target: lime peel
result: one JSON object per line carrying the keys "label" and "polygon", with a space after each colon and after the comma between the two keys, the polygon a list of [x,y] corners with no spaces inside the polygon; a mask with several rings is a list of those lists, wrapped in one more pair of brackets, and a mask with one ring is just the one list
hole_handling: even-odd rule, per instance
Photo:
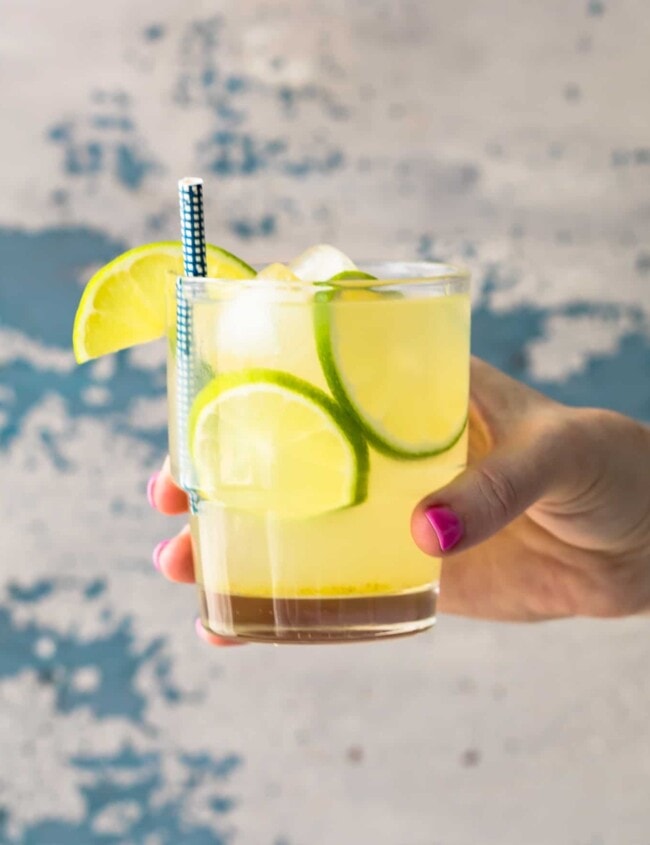
{"label": "lime peel", "polygon": [[[179,276],[183,274],[182,247],[179,241],[167,241],[140,246],[121,254],[96,272],[84,288],[75,317],[72,336],[74,355],[79,364],[95,358],[160,338],[165,334],[168,290],[165,275]],[[255,270],[240,259],[222,248],[207,244],[206,255],[209,275],[225,278],[247,279],[255,277]]]}
{"label": "lime peel", "polygon": [[[354,420],[330,397],[316,386],[288,372],[260,368],[220,374],[200,391],[191,407],[188,430],[190,449],[194,462],[202,495],[206,498],[224,498],[227,506],[229,491],[220,488],[218,479],[207,477],[211,455],[204,452],[205,447],[214,455],[228,455],[228,460],[237,460],[237,450],[247,449],[244,465],[250,474],[250,455],[255,456],[256,424],[263,427],[265,415],[276,430],[281,419],[283,428],[278,436],[285,442],[263,440],[266,434],[258,429],[262,451],[273,469],[282,452],[286,461],[293,461],[288,474],[294,489],[282,490],[267,489],[255,502],[256,507],[270,512],[278,511],[281,516],[302,518],[359,504],[367,498],[369,467],[368,447]],[[219,443],[219,408],[229,401],[246,403],[254,397],[263,404],[237,413],[236,406],[233,419],[242,426],[240,434],[225,447]],[[278,400],[284,403],[297,403],[296,430],[291,431],[291,420],[278,405]],[[267,447],[273,452],[269,461]],[[342,488],[338,476],[345,480]]]}
{"label": "lime peel", "polygon": [[[467,412],[446,438],[428,447],[410,446],[390,438],[389,433],[382,431],[368,419],[368,414],[354,397],[353,389],[345,383],[343,376],[344,366],[337,362],[336,343],[333,337],[332,321],[336,319],[336,302],[342,297],[358,298],[363,301],[376,297],[378,303],[384,296],[367,289],[357,290],[323,291],[316,294],[313,316],[317,350],[323,372],[331,392],[342,409],[354,420],[371,446],[378,452],[390,458],[402,460],[418,460],[438,455],[451,449],[462,437],[466,429],[468,417]],[[377,373],[385,374],[385,368],[378,363],[376,369]],[[364,328],[362,324],[359,328],[360,337],[364,336]],[[409,390],[408,385],[404,382],[402,390]],[[364,354],[374,354],[368,349]]]}
{"label": "lime peel", "polygon": [[328,281],[332,282],[337,281],[367,281],[371,280],[376,281],[377,277],[360,270],[346,270],[338,273],[331,277]]}

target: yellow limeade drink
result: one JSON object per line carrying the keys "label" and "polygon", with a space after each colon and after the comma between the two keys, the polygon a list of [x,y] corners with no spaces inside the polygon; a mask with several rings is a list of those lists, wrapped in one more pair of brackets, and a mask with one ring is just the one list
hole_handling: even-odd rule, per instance
{"label": "yellow limeade drink", "polygon": [[468,273],[451,266],[424,262],[395,262],[358,267],[334,246],[311,247],[288,265],[274,264],[258,271],[224,248],[203,242],[200,180],[181,180],[183,243],[163,242],[134,247],[97,271],[85,286],[74,321],[73,346],[78,363],[168,336],[169,445],[174,479],[189,495],[195,566],[204,626],[218,634],[271,642],[327,642],[384,637],[419,631],[433,625],[440,573],[439,562],[419,552],[410,535],[411,511],[421,498],[445,484],[465,466],[469,373],[470,306]]}
{"label": "yellow limeade drink", "polygon": [[453,267],[426,263],[387,263],[358,269],[335,249],[318,246],[288,265],[272,265],[250,280],[184,279],[180,284],[189,316],[188,356],[179,382],[175,321],[171,321],[169,346],[170,438],[174,476],[192,494],[191,526],[204,627],[222,635],[277,642],[341,641],[404,634],[428,628],[434,621],[440,564],[417,549],[410,534],[410,518],[417,501],[453,478],[465,464],[469,366],[470,307],[467,274]]}

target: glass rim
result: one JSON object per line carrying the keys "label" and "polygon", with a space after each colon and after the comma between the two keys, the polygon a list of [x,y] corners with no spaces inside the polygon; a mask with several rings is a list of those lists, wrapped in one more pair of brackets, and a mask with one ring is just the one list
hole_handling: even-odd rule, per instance
{"label": "glass rim", "polygon": [[[416,260],[412,261],[372,261],[360,262],[359,270],[377,277],[372,279],[357,279],[327,280],[310,282],[252,278],[248,279],[231,279],[208,276],[173,276],[180,279],[183,288],[188,294],[200,295],[202,291],[220,289],[232,293],[234,288],[253,290],[262,288],[279,292],[303,292],[310,291],[314,293],[332,290],[354,289],[359,290],[380,289],[393,290],[408,289],[414,292],[419,288],[424,291],[449,294],[468,292],[471,278],[470,270],[463,265],[441,262]],[[269,263],[251,265],[258,272]]]}

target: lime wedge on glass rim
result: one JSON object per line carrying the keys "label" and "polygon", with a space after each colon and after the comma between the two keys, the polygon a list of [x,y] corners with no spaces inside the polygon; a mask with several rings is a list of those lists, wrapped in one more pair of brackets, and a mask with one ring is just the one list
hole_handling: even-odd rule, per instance
{"label": "lime wedge on glass rim", "polygon": [[270,512],[280,517],[302,519],[357,504],[366,499],[369,459],[367,445],[356,425],[336,403],[317,387],[287,372],[264,369],[251,369],[219,375],[203,388],[194,401],[189,416],[189,445],[201,495],[232,507]]}
{"label": "lime wedge on glass rim", "polygon": [[397,290],[381,291],[381,286],[371,289],[372,281],[366,280],[365,285],[327,290],[317,294],[314,309],[314,324],[318,355],[330,390],[339,404],[356,422],[368,441],[378,452],[395,459],[410,460],[433,456],[449,449],[459,440],[466,426],[467,410],[467,373],[453,366],[453,361],[466,361],[466,344],[469,331],[469,303],[466,297],[455,295],[423,298],[405,296]]}
{"label": "lime wedge on glass rim", "polygon": [[[165,334],[168,280],[183,274],[182,248],[180,242],[161,242],[146,245],[127,251],[99,270],[90,280],[84,290],[76,313],[73,330],[73,347],[76,360],[80,363],[114,352],[160,338]],[[255,277],[255,271],[243,261],[225,250],[209,244],[206,249],[208,276],[217,278],[248,279]]]}

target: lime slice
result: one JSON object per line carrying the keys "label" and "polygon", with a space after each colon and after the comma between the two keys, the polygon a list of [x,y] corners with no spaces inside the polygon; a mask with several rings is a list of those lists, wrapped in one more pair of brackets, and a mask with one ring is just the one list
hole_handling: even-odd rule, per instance
{"label": "lime slice", "polygon": [[319,358],[330,389],[342,408],[355,419],[371,445],[378,451],[393,458],[416,459],[431,456],[447,450],[459,439],[465,428],[468,402],[470,309],[468,296],[463,294],[435,297],[407,297],[396,291],[379,292],[360,288],[318,293],[314,310],[315,332]]}
{"label": "lime slice", "polygon": [[266,279],[274,281],[300,281],[298,277],[292,272],[288,266],[280,263],[272,263],[263,268],[257,275],[257,279]]}
{"label": "lime slice", "polygon": [[346,270],[338,273],[331,277],[328,281],[361,281],[376,280],[376,277],[363,271],[356,269],[358,270]]}
{"label": "lime slice", "polygon": [[[79,363],[126,348],[162,337],[165,333],[168,280],[183,274],[182,248],[180,242],[161,242],[138,247],[122,254],[98,271],[86,285],[76,313],[73,331],[73,346],[76,359]],[[232,279],[247,279],[255,276],[254,270],[237,257],[216,246],[207,245],[208,276]]]}
{"label": "lime slice", "polygon": [[367,445],[352,420],[321,390],[291,374],[276,370],[253,369],[219,375],[197,395],[190,412],[189,429],[190,450],[202,496],[232,507],[270,512],[286,518],[305,518],[359,503],[366,498],[369,461]]}
{"label": "lime slice", "polygon": [[310,282],[326,281],[339,274],[346,271],[354,271],[359,272],[354,263],[343,253],[335,247],[325,244],[321,244],[309,248],[290,263],[289,268],[301,281]]}

